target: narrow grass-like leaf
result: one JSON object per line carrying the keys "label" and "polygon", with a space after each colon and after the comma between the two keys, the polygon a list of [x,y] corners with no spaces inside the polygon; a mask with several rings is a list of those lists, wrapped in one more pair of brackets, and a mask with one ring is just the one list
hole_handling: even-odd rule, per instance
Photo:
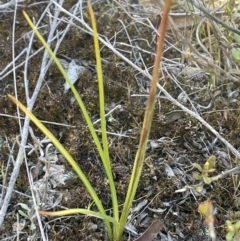
{"label": "narrow grass-like leaf", "polygon": [[114,224],[114,226],[118,226],[116,225],[118,224],[115,219],[109,216],[101,214],[101,213],[96,212],[86,209],[82,209],[76,208],[74,209],[70,209],[58,211],[53,212],[47,211],[39,211],[39,214],[49,216],[62,216],[76,214],[84,214],[90,216],[96,217],[101,219],[105,219]]}
{"label": "narrow grass-like leaf", "polygon": [[[73,93],[76,100],[79,105],[82,112],[87,123],[88,127],[90,131],[95,144],[100,155],[102,160],[104,160],[104,152],[94,128],[93,124],[90,117],[82,100],[76,89],[69,78],[69,77],[61,64],[58,59],[53,52],[49,46],[39,32],[33,23],[28,16],[24,10],[23,12],[24,16],[26,19],[28,23],[33,30],[36,35],[48,52],[49,54],[53,59],[59,70],[68,83]],[[108,169],[108,166],[104,165],[105,168]]]}
{"label": "narrow grass-like leaf", "polygon": [[114,216],[118,222],[119,217],[118,216],[118,205],[116,191],[114,182],[109,158],[107,137],[106,130],[105,115],[104,94],[102,72],[99,46],[98,44],[97,35],[96,24],[91,6],[91,5],[88,1],[88,5],[92,21],[94,32],[94,37],[95,35],[94,41],[96,54],[99,83],[99,90],[100,110],[102,134],[103,148],[101,145],[90,118],[88,114],[85,106],[81,98],[66,72],[59,61],[54,54],[49,46],[45,41],[26,13],[24,11],[23,13],[29,24],[39,39],[47,50],[49,54],[53,59],[55,63],[64,77],[68,83],[81,109],[90,131],[93,139],[98,151],[108,178],[110,186],[113,205]]}
{"label": "narrow grass-like leaf", "polygon": [[[89,11],[91,18],[93,31],[95,51],[97,67],[98,82],[99,90],[99,94],[100,114],[101,122],[102,140],[103,144],[104,160],[102,160],[106,165],[108,169],[106,170],[110,187],[112,199],[113,215],[116,221],[118,222],[119,220],[119,215],[118,202],[116,190],[114,181],[112,173],[109,155],[108,147],[107,132],[106,128],[105,111],[105,102],[103,77],[101,61],[99,44],[96,23],[92,7],[89,1],[88,0],[88,5]],[[114,229],[116,228],[118,227],[114,227]]]}

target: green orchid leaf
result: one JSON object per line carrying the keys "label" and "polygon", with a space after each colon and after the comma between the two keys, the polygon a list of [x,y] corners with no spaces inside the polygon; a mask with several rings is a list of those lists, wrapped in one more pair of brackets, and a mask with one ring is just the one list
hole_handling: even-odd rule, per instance
{"label": "green orchid leaf", "polygon": [[209,163],[209,167],[208,170],[213,169],[215,167],[216,163],[216,157],[214,156],[210,156],[207,161]]}
{"label": "green orchid leaf", "polygon": [[239,35],[235,33],[234,33],[233,37],[234,35],[234,40],[238,43],[240,43],[240,35]]}
{"label": "green orchid leaf", "polygon": [[203,174],[202,176],[203,180],[206,184],[210,184],[211,182],[211,177],[210,179],[207,175]]}
{"label": "green orchid leaf", "polygon": [[232,54],[233,58],[237,64],[240,64],[240,51],[238,49],[234,48],[232,50]]}
{"label": "green orchid leaf", "polygon": [[226,220],[226,222],[227,228],[229,232],[234,232],[235,229],[231,221],[230,220]]}
{"label": "green orchid leaf", "polygon": [[233,241],[234,233],[230,232],[228,232],[226,236],[226,240],[229,241]]}
{"label": "green orchid leaf", "polygon": [[211,172],[209,171],[213,169],[214,166],[215,168],[216,161],[216,157],[214,156],[210,156],[206,162],[205,163],[203,168],[205,172]]}
{"label": "green orchid leaf", "polygon": [[202,180],[203,179],[202,176],[197,173],[194,173],[193,176],[194,179],[197,180]]}
{"label": "green orchid leaf", "polygon": [[235,231],[239,231],[240,227],[240,221],[239,221],[235,223],[234,226]]}
{"label": "green orchid leaf", "polygon": [[31,219],[31,223],[30,228],[32,231],[36,229],[36,226],[32,220]]}
{"label": "green orchid leaf", "polygon": [[20,205],[22,209],[23,209],[29,212],[31,210],[27,205],[23,203],[21,203],[17,204]]}
{"label": "green orchid leaf", "polygon": [[18,210],[19,214],[20,214],[24,217],[29,220],[30,219],[28,215],[21,210]]}
{"label": "green orchid leaf", "polygon": [[196,168],[201,172],[203,171],[202,167],[197,163],[192,163],[192,166]]}
{"label": "green orchid leaf", "polygon": [[195,191],[199,193],[201,193],[203,191],[203,187],[201,186],[197,186],[196,188],[195,186]]}
{"label": "green orchid leaf", "polygon": [[198,207],[198,211],[206,218],[212,217],[213,213],[212,215],[213,206],[212,208],[212,202],[210,201],[207,201],[200,203]]}

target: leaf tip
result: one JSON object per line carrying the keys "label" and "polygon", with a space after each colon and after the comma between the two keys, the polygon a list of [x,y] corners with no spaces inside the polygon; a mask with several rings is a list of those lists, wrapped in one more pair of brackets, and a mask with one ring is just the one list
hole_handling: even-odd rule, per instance
{"label": "leaf tip", "polygon": [[11,94],[7,94],[8,98],[12,100],[13,96]]}
{"label": "leaf tip", "polygon": [[9,94],[7,94],[8,98],[14,103],[19,106],[19,102],[13,95]]}

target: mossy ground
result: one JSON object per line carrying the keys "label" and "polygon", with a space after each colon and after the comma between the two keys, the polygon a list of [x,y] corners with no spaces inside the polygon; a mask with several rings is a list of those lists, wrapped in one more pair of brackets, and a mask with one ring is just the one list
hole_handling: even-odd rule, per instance
{"label": "mossy ground", "polygon": [[[193,193],[174,193],[187,185],[195,185],[199,182],[194,181],[191,163],[196,162],[203,165],[209,155],[217,156],[216,175],[227,169],[226,162],[233,167],[239,163],[219,141],[211,148],[209,144],[213,142],[214,136],[194,118],[186,114],[181,115],[172,121],[169,113],[178,109],[169,101],[161,97],[159,92],[160,97],[157,102],[151,131],[150,140],[157,142],[157,146],[149,145],[141,179],[134,204],[135,206],[144,199],[148,200],[149,209],[143,211],[145,218],[141,218],[139,211],[131,221],[138,233],[144,231],[155,217],[161,219],[165,225],[162,235],[168,234],[175,240],[207,240],[207,228],[197,209],[199,203],[208,199],[212,200],[216,208],[217,232],[219,240],[223,240],[226,232],[224,225],[231,210],[233,216],[238,212],[237,197],[239,193],[238,188],[233,186],[233,179],[238,184],[237,175],[230,176],[209,185],[203,185],[204,193],[197,196]],[[105,46],[101,45],[101,53],[105,85],[106,107],[107,112],[118,105],[122,106],[113,112],[107,120],[107,128],[109,132],[127,135],[128,137],[109,134],[109,149],[118,192],[119,204],[123,204],[130,177],[135,154],[137,150],[146,101],[146,96],[149,85],[149,80],[114,54]],[[107,210],[111,211],[111,198],[106,177],[90,134],[77,104],[71,102],[72,92],[63,93],[64,81],[56,67],[52,65],[48,71],[33,111],[38,119],[67,124],[72,127],[63,127],[56,125],[46,124],[76,160],[88,177]],[[105,0],[94,4],[99,34],[115,43],[115,47],[129,59],[142,68],[149,68],[150,74],[153,63],[156,40],[156,35],[148,25],[150,21],[157,29],[160,18],[145,11],[136,2],[124,9],[114,2]],[[239,99],[231,103],[228,91],[238,89],[237,84],[219,79],[215,88],[208,89],[208,76],[206,75],[199,79],[178,76],[179,84],[191,97],[195,104],[207,105],[212,101],[212,106],[205,111],[200,109],[201,116],[217,130],[223,129],[223,136],[238,149],[239,145]],[[72,27],[59,49],[58,56],[65,55],[71,59],[78,59],[84,62],[88,69],[87,73],[79,79],[75,85],[81,96],[93,121],[99,119],[99,110],[94,48],[92,36],[81,31],[76,27]],[[49,225],[46,230],[49,240],[107,240],[103,221],[79,215],[69,218],[43,218],[43,223]],[[60,204],[68,208],[87,207],[92,201],[79,180],[71,185],[56,189],[65,195]],[[12,13],[1,13],[0,18],[0,54],[3,58],[0,62],[0,70],[5,68],[12,58],[11,35],[13,31],[9,27],[13,20]],[[11,146],[19,132],[17,120],[13,118],[0,117],[0,136],[7,139],[1,149],[1,164],[6,167],[9,154],[8,144]],[[1,238],[14,236],[12,227],[19,209],[18,203],[29,203],[26,197],[13,193]],[[17,109],[6,97],[7,92],[13,94],[13,77],[11,73],[0,81],[1,96],[0,107],[2,113],[15,115]],[[19,9],[17,16],[18,24],[16,23],[15,40],[20,39],[15,46],[16,55],[27,46],[23,36],[30,30]],[[30,93],[35,86],[39,73],[42,55],[38,54],[29,62],[28,71],[29,88]],[[174,41],[174,37],[169,30],[164,55],[165,59],[183,59],[181,54],[172,47],[172,43],[181,50],[183,43]],[[14,189],[20,192],[30,194],[28,180],[24,164]],[[166,74],[160,83],[173,97],[178,98],[181,91]],[[23,83],[23,69],[19,68],[17,72],[19,100],[25,102],[25,91]],[[32,235],[36,234],[33,240],[41,240],[38,228],[32,231],[26,226],[20,236],[20,240],[25,240]],[[38,18],[43,5],[37,5],[26,9],[29,15]],[[141,21],[147,25],[138,22],[133,18],[137,8],[139,15],[146,14]],[[166,163],[175,173],[171,178],[166,172]],[[35,126],[31,125],[36,136],[44,138]],[[77,1],[67,1],[64,7],[68,9]],[[42,46],[36,39],[34,52]],[[184,35],[195,29],[180,30]],[[34,155],[30,155],[29,162],[36,162]],[[12,154],[15,158],[18,150],[17,145]],[[129,240],[127,232],[122,240]],[[173,73],[180,70],[173,66]],[[10,169],[6,181],[8,181],[11,171]],[[160,209],[167,209],[162,212],[156,212]],[[71,169],[65,162],[67,170]],[[213,98],[217,91],[221,92]],[[97,123],[96,129],[101,129]],[[20,58],[18,64],[24,60]],[[189,103],[185,103],[189,108]]]}

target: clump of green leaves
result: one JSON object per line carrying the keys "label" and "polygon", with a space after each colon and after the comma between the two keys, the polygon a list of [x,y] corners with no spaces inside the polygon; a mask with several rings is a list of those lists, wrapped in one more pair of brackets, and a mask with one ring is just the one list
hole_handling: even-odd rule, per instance
{"label": "clump of green leaves", "polygon": [[[75,171],[87,189],[98,209],[98,212],[87,209],[76,208],[53,212],[45,211],[38,211],[40,215],[57,216],[68,215],[80,213],[96,217],[103,219],[106,225],[109,241],[117,240],[115,241],[121,240],[121,239],[132,203],[138,186],[145,157],[146,149],[150,131],[156,97],[156,93],[159,76],[159,68],[163,50],[163,46],[167,23],[168,14],[170,10],[171,0],[166,0],[165,3],[161,24],[161,28],[159,28],[159,36],[156,51],[155,61],[153,70],[151,86],[147,103],[139,145],[136,155],[126,197],[123,207],[121,215],[119,215],[119,208],[117,194],[111,167],[108,145],[106,125],[105,114],[104,87],[100,53],[100,49],[98,41],[98,36],[95,19],[92,7],[88,0],[88,8],[91,19],[93,31],[95,51],[97,67],[100,113],[102,137],[103,138],[99,139],[87,110],[80,96],[63,67],[49,46],[39,32],[36,27],[28,16],[26,12],[23,11],[24,16],[36,35],[50,55],[69,85],[76,100],[82,112],[91,134],[97,150],[100,157],[108,179],[112,200],[113,216],[108,215],[102,203],[100,198],[94,189],[89,180],[81,168],[71,155],[53,134],[50,130],[37,119],[22,103],[12,96],[8,95],[11,100],[20,107],[20,108],[52,142],[65,158]],[[162,227],[161,221],[154,224],[154,229],[160,230]]]}
{"label": "clump of green leaves", "polygon": [[34,219],[33,215],[33,211],[32,209],[28,207],[29,206],[23,203],[19,203],[19,204],[23,210],[26,210],[24,211],[20,210],[18,211],[20,215],[21,215],[30,221],[31,225],[30,223],[30,228],[31,230],[35,230],[36,228],[36,226],[33,219]]}
{"label": "clump of green leaves", "polygon": [[[226,15],[225,19],[225,23],[230,26],[231,26],[235,19],[238,18],[239,18],[240,14],[239,15],[238,11],[234,11],[236,10],[235,3],[237,1],[233,0],[228,0],[227,4],[225,8]],[[239,44],[240,42],[240,35],[236,34],[238,33],[229,32],[227,35],[227,40],[231,43],[235,42],[235,43]],[[235,64],[240,64],[240,49],[236,47],[233,47],[231,50],[233,59],[237,63]]]}
{"label": "clump of green leaves", "polygon": [[229,241],[236,241],[240,239],[240,221],[238,221],[234,224],[229,220],[227,220],[226,223],[228,232],[227,232],[226,236],[226,240]]}
{"label": "clump of green leaves", "polygon": [[214,166],[215,168],[216,162],[216,157],[214,156],[210,156],[203,166],[202,168],[198,163],[193,163],[192,166],[198,169],[199,173],[194,173],[193,176],[195,180],[202,180],[204,183],[209,184],[210,184],[213,179],[210,176],[209,178],[209,173],[211,173],[215,171]]}

